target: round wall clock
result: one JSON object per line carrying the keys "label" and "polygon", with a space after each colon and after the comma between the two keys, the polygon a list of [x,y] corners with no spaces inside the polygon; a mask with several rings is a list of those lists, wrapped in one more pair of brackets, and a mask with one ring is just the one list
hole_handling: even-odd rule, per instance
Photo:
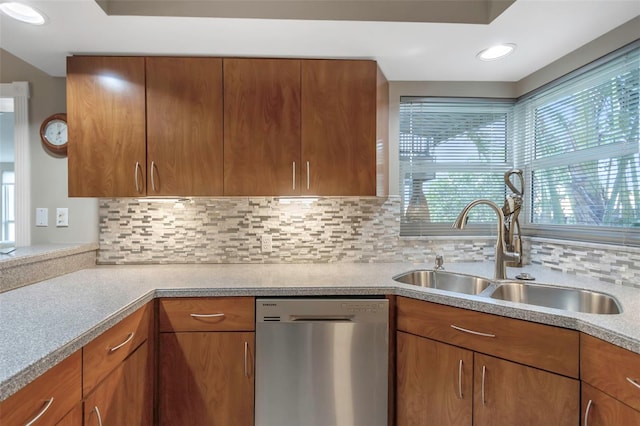
{"label": "round wall clock", "polygon": [[43,121],[40,130],[40,134],[42,142],[46,150],[55,155],[66,155],[67,151],[68,133],[66,117],[65,113],[58,113],[50,116]]}

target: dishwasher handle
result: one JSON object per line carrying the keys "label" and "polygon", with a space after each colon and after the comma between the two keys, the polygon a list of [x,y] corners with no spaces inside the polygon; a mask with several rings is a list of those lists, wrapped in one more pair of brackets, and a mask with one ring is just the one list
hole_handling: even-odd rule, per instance
{"label": "dishwasher handle", "polygon": [[289,317],[290,321],[297,322],[352,322],[354,318],[354,315],[290,315]]}

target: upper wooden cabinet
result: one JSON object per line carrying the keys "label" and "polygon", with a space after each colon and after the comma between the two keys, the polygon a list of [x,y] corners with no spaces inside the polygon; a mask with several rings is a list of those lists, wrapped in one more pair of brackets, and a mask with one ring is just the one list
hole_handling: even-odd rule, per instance
{"label": "upper wooden cabinet", "polygon": [[299,195],[300,183],[300,61],[281,59],[224,59],[224,189],[226,195]]}
{"label": "upper wooden cabinet", "polygon": [[145,133],[145,72],[144,57],[110,57],[74,56],[67,58],[67,119],[69,127],[68,160],[68,196],[116,197],[140,196],[145,195],[146,158]]}
{"label": "upper wooden cabinet", "polygon": [[353,195],[376,195],[377,86],[378,70],[375,61],[335,60],[303,60],[302,65],[302,88],[301,97],[303,182],[301,190],[302,195],[346,196]]}
{"label": "upper wooden cabinet", "polygon": [[223,194],[223,138],[222,115],[222,60],[217,58],[153,57],[147,57],[146,63],[147,151],[147,196],[214,196]]}

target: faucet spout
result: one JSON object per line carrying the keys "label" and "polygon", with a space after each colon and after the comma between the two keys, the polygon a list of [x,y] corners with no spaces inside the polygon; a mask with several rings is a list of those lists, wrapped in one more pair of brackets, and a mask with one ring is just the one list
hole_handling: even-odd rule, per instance
{"label": "faucet spout", "polygon": [[490,200],[486,199],[477,199],[466,205],[459,214],[451,227],[461,230],[465,228],[469,211],[474,207],[478,205],[488,205],[496,214],[498,219],[497,230],[498,234],[495,249],[494,279],[498,280],[507,278],[506,271],[506,263],[510,261],[518,261],[519,257],[519,253],[510,252],[506,250],[506,246],[504,238],[504,225],[505,219],[501,208],[496,204]]}

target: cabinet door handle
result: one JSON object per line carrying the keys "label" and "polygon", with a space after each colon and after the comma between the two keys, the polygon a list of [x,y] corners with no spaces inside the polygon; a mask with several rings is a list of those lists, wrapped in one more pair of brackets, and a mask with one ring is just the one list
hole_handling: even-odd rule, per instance
{"label": "cabinet door handle", "polygon": [[459,399],[463,399],[462,386],[462,382],[463,364],[463,360],[461,359],[459,360],[458,377],[458,391]]}
{"label": "cabinet door handle", "polygon": [[310,188],[310,162],[308,161],[306,162],[307,176],[306,189],[309,190]]}
{"label": "cabinet door handle", "polygon": [[248,343],[246,340],[244,343],[244,373],[245,377],[249,378],[248,365]]}
{"label": "cabinet door handle", "polygon": [[640,389],[640,384],[635,380],[629,377],[626,377],[626,380],[634,386],[639,389]]}
{"label": "cabinet door handle", "polygon": [[293,175],[292,176],[292,189],[295,190],[296,188],[296,165],[295,160],[292,164]]}
{"label": "cabinet door handle", "polygon": [[450,325],[453,329],[464,332],[479,336],[495,338],[497,336],[493,334],[479,332],[467,329],[453,325]]}
{"label": "cabinet door handle", "polygon": [[190,316],[194,318],[210,318],[219,317],[223,317],[226,315],[223,313],[205,314],[201,314],[191,313]]}
{"label": "cabinet door handle", "polygon": [[52,396],[49,400],[47,400],[44,406],[40,412],[32,419],[25,424],[25,426],[30,426],[34,424],[43,416],[53,403],[54,399]]}
{"label": "cabinet door handle", "polygon": [[140,188],[138,180],[140,165],[138,161],[136,161],[134,172],[134,178],[136,190],[136,192],[141,193]]}
{"label": "cabinet door handle", "polygon": [[584,426],[588,426],[588,419],[593,401],[591,400],[589,400],[586,407],[584,417]]}
{"label": "cabinet door handle", "polygon": [[135,334],[135,332],[131,332],[126,339],[126,340],[119,344],[109,349],[109,352],[114,352],[122,347],[128,343],[132,340]]}
{"label": "cabinet door handle", "polygon": [[102,426],[102,421],[100,412],[97,406],[94,406],[94,407],[91,412],[95,412],[98,420],[98,426]]}
{"label": "cabinet door handle", "polygon": [[486,370],[486,366],[483,366],[482,369],[482,377],[481,390],[481,394],[482,402],[483,406],[486,405],[485,394],[485,386]]}
{"label": "cabinet door handle", "polygon": [[151,169],[150,173],[152,189],[154,192],[156,191],[154,175],[155,163],[153,160],[151,163]]}

